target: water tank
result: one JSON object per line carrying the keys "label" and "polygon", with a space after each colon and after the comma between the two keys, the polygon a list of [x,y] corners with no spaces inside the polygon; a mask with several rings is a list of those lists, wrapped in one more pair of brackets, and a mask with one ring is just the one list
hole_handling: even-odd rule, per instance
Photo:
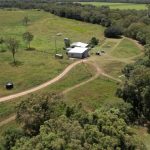
{"label": "water tank", "polygon": [[8,82],[8,84],[7,82],[5,86],[7,90],[9,90],[13,89],[14,86],[12,82]]}
{"label": "water tank", "polygon": [[64,40],[65,46],[66,48],[70,47],[70,39],[69,38],[65,38]]}

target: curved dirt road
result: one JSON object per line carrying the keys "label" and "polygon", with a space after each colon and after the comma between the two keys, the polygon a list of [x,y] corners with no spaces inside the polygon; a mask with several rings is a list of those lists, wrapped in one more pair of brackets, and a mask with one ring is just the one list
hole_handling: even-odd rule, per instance
{"label": "curved dirt road", "polygon": [[10,100],[23,96],[34,92],[44,88],[56,82],[66,75],[70,70],[78,64],[84,62],[88,61],[86,60],[79,60],[81,61],[77,61],[68,66],[63,72],[56,77],[52,79],[51,80],[44,83],[36,87],[22,92],[18,93],[8,96],[0,98],[0,102],[2,102]]}
{"label": "curved dirt road", "polygon": [[[87,60],[83,60],[85,61],[79,61],[74,63],[66,68],[65,70],[67,69],[67,71],[65,71],[58,76],[57,77],[53,79],[48,82],[45,83],[37,87],[41,87],[43,88],[46,86],[41,86],[44,85],[46,85],[47,86],[53,83],[54,83],[54,79],[56,83],[56,80],[57,82],[60,78],[60,77],[62,78],[68,71],[76,65],[82,62],[85,62],[90,64],[93,65],[93,66],[96,70],[96,74],[94,76],[87,80],[74,86],[67,89],[61,92],[63,93],[60,94],[65,94],[71,91],[72,90],[73,90],[92,81],[94,80],[100,75],[104,76],[110,79],[114,80],[118,82],[120,82],[122,81],[109,75],[104,73],[105,72],[101,69],[99,67],[96,63],[87,62]],[[0,127],[14,120],[15,120],[16,116],[17,115],[14,115],[0,122]],[[22,96],[24,95],[18,95],[20,96],[18,97]],[[64,74],[63,75],[63,76],[60,75]],[[12,100],[14,97],[13,95],[13,97]],[[35,87],[34,89],[36,89]],[[32,92],[34,92],[33,90]],[[23,94],[25,95],[27,94]],[[9,97],[11,96],[7,96]],[[12,98],[8,98],[10,99]],[[7,99],[6,100],[7,102]]]}
{"label": "curved dirt road", "polygon": [[[65,94],[72,90],[81,86],[95,79],[99,76],[100,72],[101,74],[102,72],[98,66],[96,64],[90,63],[91,64],[95,67],[96,71],[96,74],[94,76],[87,80],[74,86],[63,91],[62,94]],[[0,122],[0,127],[16,119],[16,115],[14,115]],[[79,61],[73,64],[73,66],[74,66],[84,61]],[[85,59],[84,63],[86,61]],[[10,97],[9,95],[8,97]]]}
{"label": "curved dirt road", "polygon": [[65,94],[71,91],[72,90],[73,90],[83,85],[87,84],[87,83],[92,81],[97,78],[100,74],[103,74],[103,71],[96,65],[98,64],[87,62],[86,63],[92,64],[90,65],[94,65],[93,66],[96,70],[96,74],[92,77],[89,79],[78,84],[63,91],[62,94]]}

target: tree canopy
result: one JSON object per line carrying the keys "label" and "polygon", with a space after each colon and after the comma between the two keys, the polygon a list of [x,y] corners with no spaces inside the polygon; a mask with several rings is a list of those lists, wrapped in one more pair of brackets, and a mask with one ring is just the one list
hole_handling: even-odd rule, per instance
{"label": "tree canopy", "polygon": [[[141,150],[145,150],[145,146],[143,144],[132,131],[128,124],[129,114],[131,106],[125,103],[121,103],[113,108],[111,106],[99,108],[93,112],[87,112],[83,109],[81,104],[70,106],[61,101],[60,96],[58,101],[58,97],[53,95],[44,95],[40,96],[31,96],[26,100],[20,103],[19,107],[17,109],[17,119],[23,128],[24,134],[21,132],[16,132],[14,135],[14,131],[5,133],[4,139],[8,139],[3,143],[11,143],[7,149],[18,150],[26,150],[24,149],[33,150],[33,149],[40,150],[44,149],[59,150],[70,150],[68,149],[77,150],[86,150],[97,149],[101,150],[108,149],[116,149],[125,150],[130,149],[134,150],[138,149]],[[10,136],[10,139],[5,138]]]}

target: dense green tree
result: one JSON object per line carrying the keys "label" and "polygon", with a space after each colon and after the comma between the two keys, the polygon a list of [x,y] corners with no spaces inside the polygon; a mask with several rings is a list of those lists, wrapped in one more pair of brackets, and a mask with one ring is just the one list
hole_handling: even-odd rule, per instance
{"label": "dense green tree", "polygon": [[126,31],[126,33],[125,34],[129,37],[136,39],[138,33],[142,30],[143,30],[144,26],[144,24],[140,23],[134,23],[130,25]]}
{"label": "dense green tree", "polygon": [[127,76],[127,80],[125,82],[122,86],[122,87],[118,89],[117,93],[119,97],[123,98],[125,102],[129,102],[133,107],[133,110],[136,118],[141,122],[144,116],[146,121],[147,118],[149,121],[150,117],[149,113],[150,111],[149,103],[150,101],[149,93],[150,83],[150,71],[148,63],[149,62],[145,57],[143,60],[139,60],[134,64],[134,68],[133,65],[129,66],[130,67],[126,66],[124,70],[124,74]]}
{"label": "dense green tree", "polygon": [[149,60],[150,58],[150,44],[146,44],[148,45],[145,45],[145,55],[148,56]]}
{"label": "dense green tree", "polygon": [[150,4],[148,4],[146,5],[147,9],[147,14],[150,19]]}
{"label": "dense green tree", "polygon": [[125,76],[125,77],[129,78],[131,74],[134,69],[134,66],[131,64],[127,64],[122,71],[122,72]]}
{"label": "dense green tree", "polygon": [[2,145],[5,150],[11,150],[11,149],[15,144],[16,140],[17,140],[24,136],[24,134],[21,130],[17,129],[8,129],[8,131],[7,129],[5,133],[4,131],[3,137],[3,141]]}
{"label": "dense green tree", "polygon": [[8,38],[10,39],[6,40],[6,44],[8,48],[11,52],[13,57],[13,63],[15,64],[16,63],[15,56],[16,53],[19,46],[19,43],[16,39],[12,38]]}
{"label": "dense green tree", "polygon": [[2,36],[1,38],[0,36],[0,44],[3,44],[5,41]]}
{"label": "dense green tree", "polygon": [[25,133],[31,136],[36,135],[38,134],[40,127],[44,122],[50,118],[52,118],[60,115],[61,113],[61,108],[65,107],[65,105],[60,101],[58,101],[59,97],[54,95],[50,95],[46,96],[47,95],[44,95],[40,96],[32,96],[28,98],[28,100],[23,101],[17,108],[17,120],[21,125]]}
{"label": "dense green tree", "polygon": [[28,45],[28,49],[30,49],[30,44],[34,37],[30,32],[25,32],[23,35],[23,39]]}
{"label": "dense green tree", "polygon": [[86,117],[88,121],[81,126],[81,125],[78,120],[72,118],[68,118],[64,115],[51,119],[47,121],[40,127],[40,134],[29,139],[24,137],[18,140],[17,141],[15,145],[12,149],[14,150],[35,149],[39,150],[42,149],[53,149],[60,150],[71,149],[75,150],[77,149],[82,150],[89,149],[101,149],[99,150],[108,149],[120,149],[122,150],[127,149],[131,149],[135,150],[137,149],[141,150],[145,150],[145,146],[140,142],[134,134],[128,127],[124,120],[120,117],[119,118],[119,113],[120,113],[119,109],[108,109],[110,110],[103,109],[99,109],[94,112],[90,113],[88,113]]}
{"label": "dense green tree", "polygon": [[22,21],[24,25],[26,25],[27,26],[30,20],[28,17],[29,16],[25,16]]}
{"label": "dense green tree", "polygon": [[120,28],[116,26],[110,26],[112,27],[108,27],[105,31],[104,33],[106,37],[111,38],[117,38],[121,36],[122,34],[122,32]]}
{"label": "dense green tree", "polygon": [[97,45],[98,45],[99,41],[100,40],[95,37],[92,37],[89,43],[91,47],[93,47]]}

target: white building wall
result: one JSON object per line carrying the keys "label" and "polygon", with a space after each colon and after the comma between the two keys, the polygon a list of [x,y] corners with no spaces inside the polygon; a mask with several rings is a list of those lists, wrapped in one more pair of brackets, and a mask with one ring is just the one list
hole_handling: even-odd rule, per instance
{"label": "white building wall", "polygon": [[81,53],[69,53],[68,51],[68,56],[72,58],[82,58],[83,54]]}

